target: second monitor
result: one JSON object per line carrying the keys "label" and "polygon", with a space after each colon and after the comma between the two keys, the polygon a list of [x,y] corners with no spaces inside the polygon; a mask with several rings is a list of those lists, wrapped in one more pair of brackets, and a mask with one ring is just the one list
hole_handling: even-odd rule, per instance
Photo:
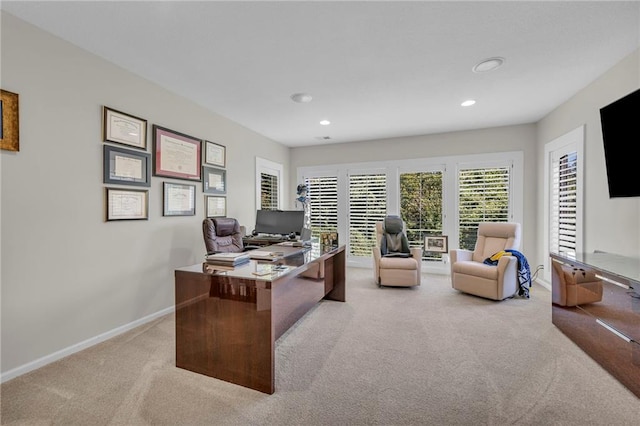
{"label": "second monitor", "polygon": [[254,234],[267,234],[288,235],[294,233],[299,236],[304,226],[304,210],[257,210]]}

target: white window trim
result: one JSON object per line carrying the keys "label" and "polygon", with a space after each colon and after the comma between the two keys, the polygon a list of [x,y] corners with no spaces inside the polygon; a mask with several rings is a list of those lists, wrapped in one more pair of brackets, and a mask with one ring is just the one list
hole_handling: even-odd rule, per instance
{"label": "white window trim", "polygon": [[543,242],[542,250],[543,270],[542,278],[538,278],[538,282],[545,287],[551,290],[551,269],[549,256],[550,234],[550,201],[552,180],[550,175],[551,171],[552,154],[557,151],[564,150],[576,151],[577,155],[576,168],[577,185],[576,200],[576,252],[583,251],[583,224],[584,220],[583,213],[583,206],[584,198],[583,194],[584,182],[584,142],[585,126],[583,125],[561,136],[546,144],[544,148],[544,195]]}
{"label": "white window trim", "polygon": [[256,209],[261,209],[261,174],[263,173],[272,175],[277,177],[278,181],[278,209],[282,209],[283,203],[283,174],[284,168],[282,164],[258,157],[256,157],[255,192],[256,190]]}

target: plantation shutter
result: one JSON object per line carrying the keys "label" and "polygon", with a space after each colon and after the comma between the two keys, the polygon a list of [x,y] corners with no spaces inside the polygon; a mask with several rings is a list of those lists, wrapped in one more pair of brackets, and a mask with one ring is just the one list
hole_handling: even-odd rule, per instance
{"label": "plantation shutter", "polygon": [[458,201],[459,215],[459,247],[465,249],[474,250],[477,237],[477,229],[480,222],[509,222],[510,178],[508,167],[499,167],[497,168],[483,168],[459,170],[459,197]]}
{"label": "plantation shutter", "polygon": [[575,255],[576,247],[577,201],[577,153],[574,151],[552,159],[551,201],[550,202],[550,251],[563,254]]}
{"label": "plantation shutter", "polygon": [[261,209],[266,210],[278,210],[278,176],[262,172],[261,175]]}
{"label": "plantation shutter", "polygon": [[386,174],[375,174],[349,175],[349,254],[353,256],[371,256],[372,250],[375,244],[375,223],[383,220],[386,214],[386,202],[387,198],[386,189]]}
{"label": "plantation shutter", "polygon": [[307,187],[307,196],[309,200],[309,221],[312,234],[317,236],[322,232],[336,232],[338,227],[338,199],[337,176],[326,176],[320,177],[305,178],[304,181]]}

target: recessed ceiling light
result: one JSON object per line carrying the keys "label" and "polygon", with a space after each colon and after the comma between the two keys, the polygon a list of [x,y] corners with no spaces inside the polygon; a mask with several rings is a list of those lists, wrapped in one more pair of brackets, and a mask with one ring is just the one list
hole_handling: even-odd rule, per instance
{"label": "recessed ceiling light", "polygon": [[494,58],[489,58],[482,61],[477,64],[472,68],[473,72],[478,73],[486,72],[494,70],[502,66],[505,61],[505,59],[501,57],[492,57]]}
{"label": "recessed ceiling light", "polygon": [[301,103],[306,103],[311,102],[312,98],[312,96],[306,93],[296,93],[292,95],[291,94],[291,98],[294,102]]}
{"label": "recessed ceiling light", "polygon": [[332,123],[328,120],[323,120],[319,122],[321,123],[320,124],[325,126],[330,124]]}
{"label": "recessed ceiling light", "polygon": [[475,100],[469,99],[470,100],[466,100],[460,104],[464,107],[470,106],[475,104],[476,102]]}

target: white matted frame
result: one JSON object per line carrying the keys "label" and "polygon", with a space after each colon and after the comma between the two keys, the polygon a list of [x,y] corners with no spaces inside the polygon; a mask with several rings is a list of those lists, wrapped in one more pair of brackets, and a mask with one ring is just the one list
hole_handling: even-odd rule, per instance
{"label": "white matted frame", "polygon": [[222,196],[205,196],[206,217],[226,217],[227,205],[226,201],[226,197]]}
{"label": "white matted frame", "polygon": [[225,168],[226,166],[226,147],[220,144],[213,142],[204,140],[204,164],[209,165]]}
{"label": "white matted frame", "polygon": [[187,184],[182,184],[167,182],[163,182],[163,216],[191,216],[195,215],[195,185]]}

